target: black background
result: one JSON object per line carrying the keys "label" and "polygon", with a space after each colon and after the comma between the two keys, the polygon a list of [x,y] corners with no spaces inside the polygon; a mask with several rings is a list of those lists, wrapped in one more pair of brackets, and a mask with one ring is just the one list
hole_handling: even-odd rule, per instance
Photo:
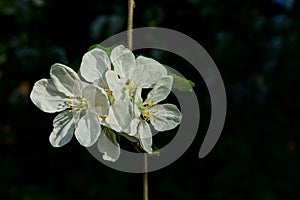
{"label": "black background", "polygon": [[[191,37],[201,44],[213,58],[221,73],[225,84],[228,101],[228,108],[225,126],[219,141],[211,153],[203,159],[198,159],[198,152],[207,129],[210,115],[210,105],[206,87],[202,80],[195,78],[186,62],[165,52],[151,55],[164,64],[177,67],[188,78],[194,81],[201,110],[201,119],[199,131],[196,139],[186,153],[174,163],[163,169],[149,174],[149,199],[253,199],[260,200],[299,199],[300,178],[299,163],[299,78],[299,52],[297,48],[300,44],[299,29],[299,2],[288,0],[249,0],[245,1],[229,0],[191,0],[177,1],[173,0],[147,1],[136,0],[134,27],[157,26],[177,30]],[[42,78],[49,78],[50,65],[57,62],[66,64],[77,70],[82,56],[92,44],[99,43],[108,37],[126,29],[127,13],[127,1],[90,0],[90,1],[44,0],[0,0],[0,106],[0,199],[44,200],[53,199],[142,199],[142,175],[120,172],[109,168],[97,161],[74,139],[64,147],[54,149],[50,144],[48,138],[52,128],[52,121],[56,114],[44,114],[30,102],[29,95],[34,82]],[[172,138],[174,133],[170,132],[168,137]]]}

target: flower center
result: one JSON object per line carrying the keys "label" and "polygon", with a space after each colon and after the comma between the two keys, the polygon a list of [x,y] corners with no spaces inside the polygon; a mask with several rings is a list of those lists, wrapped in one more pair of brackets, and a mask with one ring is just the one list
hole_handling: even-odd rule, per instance
{"label": "flower center", "polygon": [[68,108],[69,112],[74,112],[78,113],[82,111],[82,110],[86,110],[88,109],[88,105],[86,99],[79,96],[69,96],[69,100],[64,103],[67,105],[67,110]]}
{"label": "flower center", "polygon": [[129,96],[132,101],[133,96],[134,97],[137,87],[141,84],[131,79],[129,79],[126,83],[124,87],[124,90],[127,90],[129,92]]}
{"label": "flower center", "polygon": [[154,109],[149,109],[155,104],[152,102],[148,102],[146,101],[140,105],[139,108],[141,112],[142,118],[147,121],[150,121],[151,120],[153,115],[158,111]]}

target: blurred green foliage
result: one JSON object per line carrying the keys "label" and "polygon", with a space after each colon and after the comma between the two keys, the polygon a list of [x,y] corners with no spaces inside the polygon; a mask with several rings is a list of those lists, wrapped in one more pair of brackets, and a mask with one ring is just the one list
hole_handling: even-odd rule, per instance
{"label": "blurred green foliage", "polygon": [[[298,120],[299,104],[299,84],[300,8],[299,1],[287,0],[250,0],[244,1],[230,0],[226,1],[216,0],[162,0],[144,1],[136,0],[134,27],[151,26],[158,26],[177,30],[197,40],[210,54],[219,68],[225,82],[228,100],[228,113],[223,133],[215,148],[206,158],[199,160],[197,155],[208,126],[210,111],[210,103],[205,84],[186,61],[162,51],[154,50],[147,51],[152,57],[169,66],[173,66],[196,84],[195,89],[199,98],[201,117],[199,133],[195,141],[183,157],[166,168],[149,174],[150,199],[256,199],[261,200],[298,199],[300,186],[299,137],[300,128]],[[69,144],[59,149],[51,147],[48,141],[54,115],[42,113],[30,102],[29,94],[34,82],[42,78],[48,78],[51,64],[58,62],[69,65],[76,69],[83,55],[92,44],[98,43],[110,36],[126,29],[127,1],[115,0],[84,1],[42,0],[0,0],[0,102],[1,106],[0,127],[0,199],[42,200],[93,199],[142,199],[142,179],[140,174],[127,174],[110,169],[97,161],[74,140]],[[171,131],[156,138],[167,141],[174,136]]]}

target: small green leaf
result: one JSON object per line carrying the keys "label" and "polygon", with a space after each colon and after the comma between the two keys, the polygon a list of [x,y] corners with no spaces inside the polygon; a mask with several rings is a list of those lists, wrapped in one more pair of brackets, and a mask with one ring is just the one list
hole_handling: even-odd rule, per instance
{"label": "small green leaf", "polygon": [[160,149],[154,144],[152,144],[152,147],[153,151],[158,151]]}
{"label": "small green leaf", "polygon": [[152,144],[152,148],[153,152],[152,155],[159,155],[160,154],[159,149],[155,144]]}
{"label": "small green leaf", "polygon": [[193,87],[195,86],[195,83],[192,81],[184,78],[168,71],[168,74],[172,76],[173,78],[173,87],[179,90],[179,91],[186,92],[191,92]]}
{"label": "small green leaf", "polygon": [[91,50],[98,47],[100,45],[98,44],[93,44],[95,45],[91,45],[88,50],[88,51],[92,51]]}

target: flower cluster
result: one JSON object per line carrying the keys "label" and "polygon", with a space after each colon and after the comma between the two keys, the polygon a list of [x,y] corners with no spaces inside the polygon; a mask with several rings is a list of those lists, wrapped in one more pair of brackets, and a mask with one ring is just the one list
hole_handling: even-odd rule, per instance
{"label": "flower cluster", "polygon": [[[127,48],[122,45],[113,48],[109,55],[103,50],[99,48],[95,48],[88,52],[83,56],[80,68],[78,74],[68,67],[62,64],[53,64],[50,71],[50,79],[42,79],[36,82],[30,95],[31,99],[36,106],[43,111],[49,113],[60,112],[55,118],[53,122],[54,127],[49,139],[51,144],[55,147],[61,147],[70,141],[74,134],[79,143],[84,146],[88,147],[96,143],[99,150],[103,155],[103,159],[111,161],[116,161],[120,154],[120,146],[116,138],[118,133],[132,141],[138,141],[142,149],[151,155],[152,151],[152,136],[150,124],[158,131],[165,131],[175,128],[180,122],[182,117],[178,108],[172,104],[160,104],[158,103],[166,99],[170,92],[173,84],[173,77],[168,75],[167,71],[163,65],[153,59],[142,56],[135,57],[133,53]],[[150,90],[145,99],[142,98],[142,92],[144,88]]]}

